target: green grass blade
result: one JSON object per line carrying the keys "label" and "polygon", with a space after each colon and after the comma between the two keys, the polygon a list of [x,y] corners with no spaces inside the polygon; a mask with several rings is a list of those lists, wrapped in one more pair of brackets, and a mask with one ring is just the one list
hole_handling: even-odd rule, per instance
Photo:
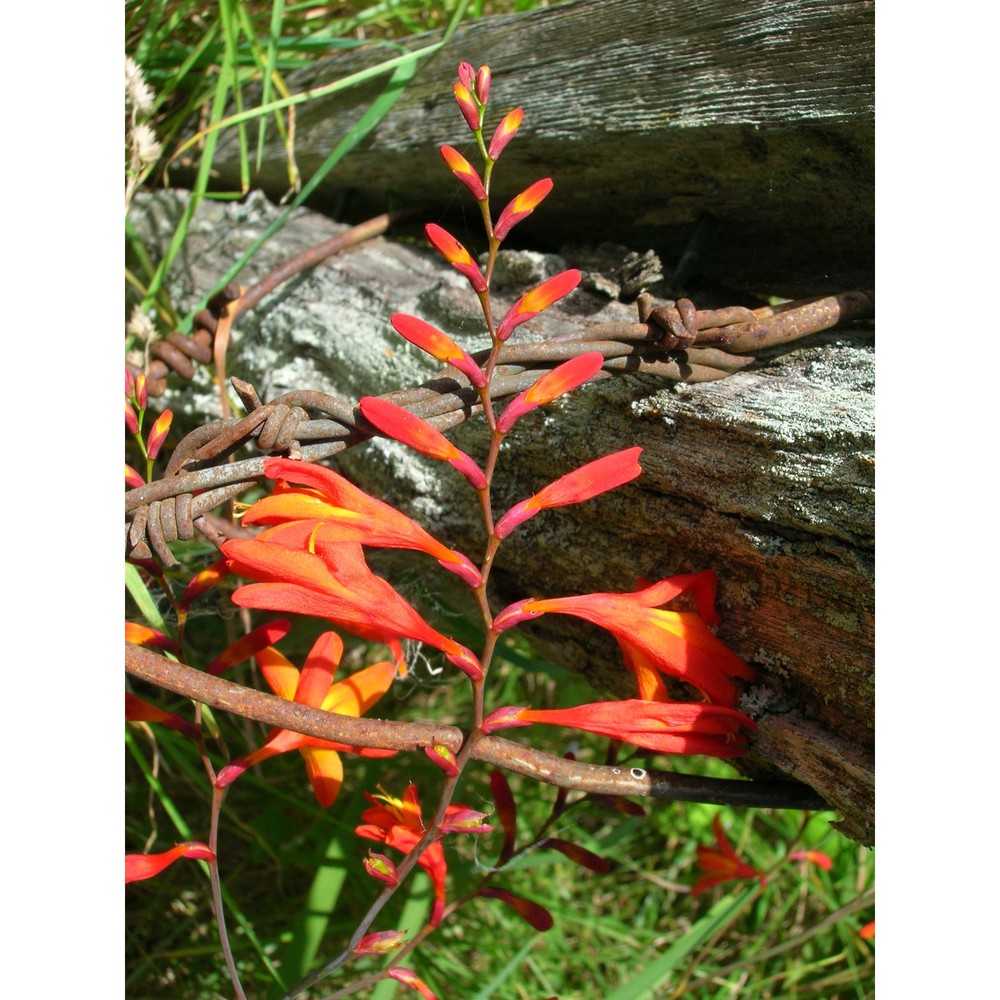
{"label": "green grass blade", "polygon": [[305,976],[316,963],[317,953],[347,878],[347,858],[341,836],[337,835],[330,839],[323,861],[317,869],[310,888],[304,910],[294,931],[292,939],[282,951],[280,965],[285,979],[290,983],[296,982]]}
{"label": "green grass blade", "polygon": [[470,1000],[487,1000],[516,973],[527,955],[535,946],[537,937],[530,937],[514,956],[473,996]]}
{"label": "green grass blade", "polygon": [[723,929],[758,892],[759,887],[754,885],[738,895],[727,897],[719,901],[705,917],[700,920],[665,952],[658,958],[644,967],[633,977],[608,996],[605,1000],[643,1000],[650,995],[651,991],[663,984],[692,952]]}
{"label": "green grass blade", "polygon": [[[278,44],[280,38],[285,4],[283,0],[274,0],[269,28],[269,35],[263,70],[261,103],[266,105],[271,99],[273,84],[273,76],[276,71]],[[260,119],[255,167],[258,171],[261,165],[265,140],[267,116]]]}
{"label": "green grass blade", "polygon": [[[213,130],[207,135],[191,197],[168,247],[167,251],[150,283],[146,304],[154,299],[163,283],[165,277],[184,242],[191,219],[207,189],[219,136],[218,131]],[[212,123],[221,120],[228,96],[234,82],[235,70],[227,55],[223,61],[216,85],[211,116]]]}
{"label": "green grass blade", "polygon": [[[239,47],[240,35],[239,14],[243,7],[238,0],[220,0],[220,7],[227,64],[232,68],[231,85],[232,99],[238,113],[243,110],[242,91],[239,70]],[[249,159],[246,126],[241,122],[237,127],[237,142],[239,155],[240,189],[245,193],[249,188]]]}
{"label": "green grass blade", "polygon": [[382,119],[401,95],[416,69],[416,59],[412,58],[394,72],[385,90],[371,105],[362,117],[331,153],[310,180],[288,206],[238,260],[223,277],[183,320],[180,329],[185,332],[189,329],[195,314],[207,304],[208,299],[219,289],[224,287],[235,278],[264,243],[283,227],[291,213],[302,204],[340,160],[364,138]]}
{"label": "green grass blade", "polygon": [[125,567],[125,582],[127,588],[147,622],[152,627],[164,632],[168,631],[167,626],[136,566],[126,562]]}

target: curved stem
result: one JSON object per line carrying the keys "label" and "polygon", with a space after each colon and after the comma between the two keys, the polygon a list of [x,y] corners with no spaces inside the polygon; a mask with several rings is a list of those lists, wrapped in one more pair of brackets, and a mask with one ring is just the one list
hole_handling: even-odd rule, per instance
{"label": "curved stem", "polygon": [[209,847],[215,856],[215,860],[209,863],[209,867],[213,901],[221,945],[227,968],[238,1000],[247,1000],[240,982],[226,926],[218,859],[218,829],[221,804],[225,794],[224,789],[213,788]]}

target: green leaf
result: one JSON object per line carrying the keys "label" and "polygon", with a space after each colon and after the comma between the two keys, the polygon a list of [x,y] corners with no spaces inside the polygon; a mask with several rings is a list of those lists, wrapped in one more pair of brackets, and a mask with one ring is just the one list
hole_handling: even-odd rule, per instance
{"label": "green leaf", "polygon": [[136,566],[130,563],[125,563],[125,582],[128,590],[146,621],[152,627],[162,632],[167,632],[167,626]]}
{"label": "green leaf", "polygon": [[758,892],[759,887],[755,885],[746,889],[743,893],[720,900],[705,917],[700,920],[665,952],[652,962],[640,969],[638,973],[608,996],[605,1000],[644,1000],[652,995],[652,991],[666,982],[679,966],[692,952],[721,931]]}

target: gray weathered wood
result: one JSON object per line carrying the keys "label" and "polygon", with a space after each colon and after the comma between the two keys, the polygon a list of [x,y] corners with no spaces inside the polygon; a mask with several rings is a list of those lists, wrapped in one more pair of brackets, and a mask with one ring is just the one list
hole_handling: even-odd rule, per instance
{"label": "gray weathered wood", "polygon": [[[464,25],[443,50],[425,62],[396,105],[371,136],[338,165],[319,191],[319,203],[335,207],[350,193],[345,211],[356,221],[392,207],[413,206],[426,218],[476,226],[464,192],[449,176],[435,149],[443,142],[467,149],[472,141],[451,95],[457,62],[488,63],[494,74],[487,133],[515,105],[525,109],[524,124],[496,167],[494,190],[498,207],[544,173],[557,183],[541,215],[524,221],[514,234],[547,251],[599,231],[601,239],[656,249],[668,267],[679,259],[702,212],[714,216],[716,229],[701,265],[703,276],[732,287],[789,295],[871,286],[874,257],[874,3],[819,0],[583,0],[523,14],[489,18]],[[299,107],[295,156],[307,179],[356,122],[384,85],[385,79]],[[337,55],[288,77],[294,92],[315,88],[387,58],[385,50],[361,50]],[[284,151],[272,127],[262,166],[251,183],[279,198],[288,186]],[[239,175],[235,131],[224,134],[216,164],[222,182],[237,187]],[[405,43],[415,49],[437,36],[426,34]],[[483,242],[471,229],[473,246]]]}
{"label": "gray weathered wood", "polygon": [[[529,495],[556,476],[605,453],[640,444],[644,475],[633,484],[581,505],[542,514],[519,528],[501,548],[495,577],[497,606],[520,597],[634,589],[635,580],[712,567],[720,576],[721,637],[760,669],[762,682],[749,691],[744,706],[762,721],[749,765],[803,779],[841,811],[844,832],[867,844],[873,840],[874,360],[870,334],[832,331],[761,368],[712,383],[672,386],[648,377],[627,376],[588,386],[556,405],[526,417],[510,436],[494,491],[498,511]],[[470,349],[482,345],[481,321],[466,282],[430,252],[379,239],[318,267],[265,301],[238,324],[227,370],[254,383],[265,400],[290,389],[318,389],[351,399],[419,383],[434,373],[434,364],[392,332],[389,313],[410,312],[437,324]],[[375,440],[345,453],[336,465],[367,488],[398,503],[438,534],[478,556],[478,505],[451,467],[419,458],[391,442]],[[256,195],[243,205],[202,205],[171,288],[182,306],[191,304],[270,221],[276,210]],[[635,693],[616,646],[606,635],[570,618],[548,614],[530,630],[543,653],[586,674],[596,685],[621,696]],[[585,323],[633,319],[633,309],[580,291],[518,331],[517,338],[563,334]],[[249,284],[298,249],[330,236],[338,227],[316,213],[301,211],[240,278]],[[150,246],[165,246],[185,199],[181,193],[137,197],[134,224]],[[169,401],[176,412],[186,406],[199,421],[216,413],[217,402],[207,372]],[[482,453],[481,425],[473,421],[452,433],[460,446],[474,455]],[[540,278],[560,262],[528,255],[511,262]],[[524,289],[522,285],[497,292],[501,310]]]}

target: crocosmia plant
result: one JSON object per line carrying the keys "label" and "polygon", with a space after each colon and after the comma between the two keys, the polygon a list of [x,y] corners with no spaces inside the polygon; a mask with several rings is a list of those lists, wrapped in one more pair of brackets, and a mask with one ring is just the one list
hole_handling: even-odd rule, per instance
{"label": "crocosmia plant", "polygon": [[[196,575],[175,605],[177,632],[130,623],[125,638],[149,657],[172,657],[221,682],[251,657],[260,686],[280,708],[282,723],[232,749],[217,741],[217,723],[198,710],[192,720],[130,696],[125,708],[134,725],[168,727],[200,753],[214,793],[208,844],[188,840],[158,854],[127,857],[127,881],[148,880],[182,857],[203,861],[210,873],[223,947],[236,995],[245,996],[223,918],[221,875],[228,862],[219,834],[220,806],[254,781],[266,782],[279,754],[300,757],[321,814],[357,835],[356,855],[344,861],[354,897],[364,900],[364,915],[346,936],[325,935],[310,969],[295,982],[283,981],[284,997],[346,995],[389,978],[424,997],[449,996],[446,979],[411,970],[415,950],[473,906],[507,909],[533,933],[551,929],[555,920],[544,898],[532,898],[510,876],[516,860],[541,847],[555,850],[587,872],[606,873],[613,860],[559,835],[561,815],[584,798],[608,814],[643,814],[628,795],[652,794],[652,773],[624,761],[657,762],[682,754],[731,760],[745,754],[757,726],[740,708],[740,693],[756,671],[716,636],[716,575],[708,569],[637,582],[626,592],[526,595],[497,607],[489,579],[504,543],[530,518],[572,518],[572,507],[642,480],[643,449],[635,443],[564,470],[506,509],[497,507],[493,487],[506,462],[515,462],[522,417],[586,386],[602,370],[603,356],[593,350],[541,371],[533,384],[497,403],[490,390],[505,347],[536,316],[576,291],[581,272],[567,269],[520,294],[509,308],[498,307],[491,286],[498,253],[518,224],[543,206],[555,186],[550,178],[533,179],[499,210],[490,200],[494,173],[525,120],[520,107],[491,116],[491,71],[462,62],[453,88],[464,139],[441,147],[441,158],[483,220],[482,254],[433,222],[425,230],[429,246],[464,279],[480,306],[489,348],[470,354],[457,330],[441,329],[423,317],[395,312],[387,320],[397,334],[447,368],[447,374],[478,399],[482,445],[474,459],[428,422],[381,397],[364,397],[356,404],[370,436],[384,436],[447,466],[456,489],[472,490],[481,515],[481,542],[462,550],[431,533],[410,514],[363,490],[335,469],[288,456],[269,457],[263,466],[266,493],[241,511],[240,528],[221,544],[221,557]],[[633,697],[548,706],[510,699],[496,668],[499,652],[521,626],[549,614],[581,619],[614,637]],[[394,687],[414,684],[415,657],[435,659],[436,682],[468,686],[469,718],[410,729],[379,719]],[[455,634],[381,568],[385,549],[405,550],[425,564],[427,588],[437,579],[463,591],[476,625]],[[262,623],[198,663],[184,637],[196,604],[225,581],[232,583],[233,615],[264,612]],[[698,847],[696,895],[730,879],[758,880],[763,892],[768,877],[738,856],[715,819],[715,847]],[[518,823],[517,799],[505,771],[560,785],[550,819],[532,834]],[[141,447],[147,477],[170,428],[169,410],[141,437],[145,384],[126,381],[126,425]],[[433,898],[423,926],[398,927],[382,916],[416,867],[429,879]],[[400,764],[403,755],[414,754],[426,779],[366,789],[352,785],[351,771]],[[556,735],[606,747],[606,765],[596,767],[535,750],[532,740]],[[489,798],[458,791],[471,766],[490,761]],[[463,884],[453,885],[448,862],[457,850],[478,860]],[[305,657],[281,649],[303,625],[319,633]],[[340,728],[323,738],[317,728],[332,719]],[[140,472],[127,467],[126,480],[143,483]],[[224,759],[205,748],[211,735]]]}

